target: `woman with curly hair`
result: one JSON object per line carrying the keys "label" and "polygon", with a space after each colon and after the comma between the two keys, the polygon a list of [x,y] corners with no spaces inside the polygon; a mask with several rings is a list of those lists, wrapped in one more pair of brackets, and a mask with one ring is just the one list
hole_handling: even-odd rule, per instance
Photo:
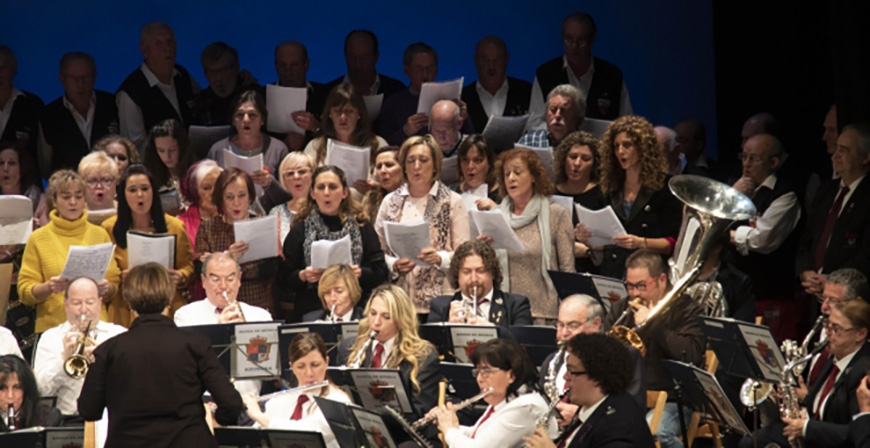
{"label": "woman with curly hair", "polygon": [[604,254],[599,273],[608,277],[622,278],[625,268],[625,261],[630,253],[639,248],[647,248],[663,255],[670,255],[679,230],[682,214],[682,205],[670,192],[667,186],[668,168],[665,157],[659,149],[652,125],[644,118],[637,116],[623,116],[612,122],[603,136],[599,153],[601,160],[599,182],[605,202],[611,206],[626,230],[626,234],[614,237],[613,244],[603,247]]}
{"label": "woman with curly hair", "polygon": [[[476,201],[480,210],[500,210],[524,245],[523,252],[497,251],[503,270],[503,281],[500,289],[531,298],[531,314],[536,325],[554,325],[558,312],[558,296],[547,271],[575,272],[572,227],[569,212],[562,207],[548,201],[548,196],[553,193],[554,188],[546,167],[534,151],[524,148],[515,148],[501,154],[496,163],[495,170],[500,177],[500,193],[503,198],[498,206],[490,198]],[[480,234],[479,238],[492,243],[492,237]]]}
{"label": "woman with curly hair", "polygon": [[[374,368],[399,369],[404,383],[409,385],[411,390],[411,400],[414,410],[412,418],[417,418],[437,404],[437,384],[440,378],[440,361],[433,345],[419,336],[417,317],[413,303],[403,289],[394,285],[383,285],[375,290],[364,311],[364,317],[360,322],[358,335],[355,340],[349,339],[343,341],[339,350],[339,365],[348,365],[361,359],[361,367]],[[361,353],[372,331],[376,333],[374,340],[365,352]]]}
{"label": "woman with curly hair", "polygon": [[318,293],[318,284],[325,269],[312,268],[312,244],[318,241],[334,241],[349,237],[351,249],[351,267],[363,291],[362,298],[368,297],[366,293],[388,280],[388,272],[378,236],[362,207],[350,194],[345,174],[340,168],[328,165],[317,168],[312,176],[311,197],[302,203],[294,224],[287,236],[283,248],[286,255],[283,265],[284,274],[278,277],[287,283],[286,290],[294,292],[294,321],[300,321],[307,313],[323,308]]}

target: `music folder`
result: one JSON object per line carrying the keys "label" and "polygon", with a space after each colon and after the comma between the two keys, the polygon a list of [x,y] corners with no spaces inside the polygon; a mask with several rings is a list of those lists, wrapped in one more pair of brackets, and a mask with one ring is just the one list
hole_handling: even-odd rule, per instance
{"label": "music folder", "polygon": [[545,326],[512,326],[508,329],[513,335],[518,344],[525,347],[534,364],[538,366],[542,365],[547,356],[558,349],[556,338],[556,331],[555,327]]}
{"label": "music folder", "polygon": [[334,383],[347,392],[352,397],[354,402],[367,409],[374,409],[389,406],[405,414],[411,414],[415,412],[410,399],[410,385],[405,383],[398,369],[379,369],[363,368],[355,369],[343,367],[328,367],[328,374]]}
{"label": "music folder", "polygon": [[745,435],[751,434],[749,430],[721,387],[714,375],[704,370],[683,362],[665,360],[661,363],[671,375],[674,381],[680,388],[684,404],[703,415],[706,419]]}
{"label": "music folder", "polygon": [[419,328],[420,336],[433,344],[445,360],[465,363],[469,362],[470,356],[479,345],[493,339],[505,337],[511,337],[511,335],[504,327],[496,326],[470,325],[462,324],[451,324],[444,322],[421,324]]}
{"label": "music folder", "polygon": [[786,363],[784,357],[768,327],[728,318],[719,318],[698,316],[699,323],[712,349],[726,373],[742,378],[750,378],[772,382],[779,382]]}
{"label": "music folder", "polygon": [[315,397],[318,406],[326,419],[336,438],[337,443],[342,447],[358,448],[365,447],[388,447],[395,448],[397,445],[382,415],[355,405],[349,405],[319,397]]}
{"label": "music folder", "polygon": [[470,364],[447,362],[442,361],[440,364],[440,370],[442,375],[447,381],[448,389],[448,393],[453,395],[461,399],[467,399],[479,393],[480,389],[475,376],[471,373],[474,366]]}
{"label": "music folder", "polygon": [[283,430],[246,427],[216,427],[213,433],[220,447],[283,447],[306,448],[327,448],[324,439],[320,433],[311,431]]}
{"label": "music folder", "polygon": [[63,448],[69,446],[83,446],[84,436],[84,428],[34,427],[0,434],[0,446],[5,447],[28,448],[34,447],[47,448]]}

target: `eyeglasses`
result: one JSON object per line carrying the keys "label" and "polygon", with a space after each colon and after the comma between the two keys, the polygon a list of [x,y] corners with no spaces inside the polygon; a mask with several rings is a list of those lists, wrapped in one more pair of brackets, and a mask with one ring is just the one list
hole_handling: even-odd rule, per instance
{"label": "eyeglasses", "polygon": [[573,37],[563,36],[563,42],[565,46],[572,47],[576,46],[582,48],[588,45],[588,37]]}
{"label": "eyeglasses", "polygon": [[355,108],[349,107],[341,108],[335,107],[330,110],[330,115],[336,117],[340,117],[342,114],[348,117],[352,117],[356,116],[358,112]]}
{"label": "eyeglasses", "polygon": [[819,295],[816,296],[816,297],[819,303],[825,303],[823,302],[828,301],[833,305],[842,302],[841,298],[836,298],[831,296]]}
{"label": "eyeglasses", "polygon": [[584,326],[588,321],[588,319],[581,322],[573,321],[566,324],[561,322],[557,322],[556,327],[558,332],[559,331],[567,328],[569,331],[573,332],[578,330]]}
{"label": "eyeglasses", "polygon": [[647,287],[648,287],[657,279],[654,277],[644,281],[636,283],[624,282],[624,287],[625,285],[626,290],[634,290],[642,292],[646,291]]}
{"label": "eyeglasses", "polygon": [[488,367],[486,368],[473,368],[471,371],[472,375],[475,377],[487,378],[488,377],[496,371],[502,369],[493,369]]}
{"label": "eyeglasses", "polygon": [[829,322],[825,326],[826,333],[830,336],[851,331],[856,329],[855,327],[849,328],[843,328],[836,324],[833,324]]}
{"label": "eyeglasses", "polygon": [[587,373],[587,371],[576,371],[566,370],[566,373],[572,378],[576,378],[580,376],[588,374]]}
{"label": "eyeglasses", "polygon": [[249,119],[253,121],[254,120],[258,119],[260,117],[259,113],[255,112],[239,112],[234,115],[234,119],[239,121],[243,121],[246,115],[247,115]]}
{"label": "eyeglasses", "polygon": [[94,187],[98,184],[105,186],[109,185],[116,180],[112,177],[106,177],[96,178],[92,177],[87,179],[86,182],[89,187]]}
{"label": "eyeglasses", "polygon": [[301,169],[297,170],[288,170],[283,173],[284,177],[287,178],[291,178],[298,175],[300,177],[302,177],[310,173],[312,171],[309,169]]}
{"label": "eyeglasses", "polygon": [[737,154],[738,159],[742,161],[748,161],[752,163],[758,163],[769,158],[765,159],[765,158],[755,154],[749,154],[742,152]]}

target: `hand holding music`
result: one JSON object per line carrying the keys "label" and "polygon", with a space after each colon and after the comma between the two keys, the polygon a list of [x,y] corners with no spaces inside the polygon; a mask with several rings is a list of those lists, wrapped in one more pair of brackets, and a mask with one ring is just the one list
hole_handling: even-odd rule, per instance
{"label": "hand holding music", "polygon": [[254,172],[252,176],[252,179],[255,184],[260,186],[265,189],[268,188],[272,180],[272,176],[269,172],[267,167],[263,167],[263,168]]}
{"label": "hand holding music", "polygon": [[311,267],[308,267],[299,272],[299,277],[302,281],[310,283],[317,283],[324,271],[323,269],[315,269]]}
{"label": "hand holding music", "polygon": [[635,235],[625,234],[621,235],[614,236],[613,241],[617,246],[627,249],[638,249],[646,246],[645,238],[639,237]]}
{"label": "hand holding music", "polygon": [[407,136],[413,136],[415,135],[428,124],[429,119],[428,114],[420,112],[422,113],[417,113],[408,117],[407,121],[403,128],[403,130]]}
{"label": "hand holding music", "polygon": [[431,266],[440,266],[442,262],[442,258],[441,257],[434,248],[430,247],[422,250],[418,256],[418,260],[422,261],[427,264]]}
{"label": "hand holding music", "polygon": [[246,252],[249,248],[249,246],[246,242],[242,241],[236,241],[231,244],[227,251],[230,256],[237,261],[243,257]]}
{"label": "hand holding music", "polygon": [[407,274],[413,270],[416,264],[411,260],[406,258],[401,258],[395,261],[393,265],[393,269],[400,274],[403,275]]}

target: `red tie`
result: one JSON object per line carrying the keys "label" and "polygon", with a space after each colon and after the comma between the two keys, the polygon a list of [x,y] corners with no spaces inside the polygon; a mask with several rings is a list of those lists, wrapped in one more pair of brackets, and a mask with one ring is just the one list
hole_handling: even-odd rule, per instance
{"label": "red tie", "polygon": [[820,415],[825,400],[830,393],[836,381],[837,376],[839,372],[839,368],[835,364],[825,384],[818,402],[818,407],[815,412],[814,418],[817,420],[821,420]]}
{"label": "red tie", "polygon": [[309,397],[306,395],[300,395],[298,399],[297,398],[297,403],[294,411],[291,417],[291,420],[300,420],[303,415],[303,405],[309,401]]}
{"label": "red tie", "polygon": [[813,385],[820,375],[823,367],[828,358],[830,354],[828,347],[829,346],[825,346],[812,368],[810,374],[808,378],[808,385]]}
{"label": "red tie", "polygon": [[[561,402],[564,403],[568,403],[569,398],[567,393],[562,397]],[[566,381],[563,386],[563,392],[567,390],[568,390],[568,385],[567,381]]]}
{"label": "red tie", "polygon": [[374,355],[372,359],[371,367],[377,369],[381,368],[382,359],[382,355],[384,350],[383,344],[378,343],[376,346]]}
{"label": "red tie", "polygon": [[224,309],[224,307],[216,307],[215,310],[215,314],[216,314],[220,315]]}
{"label": "red tie", "polygon": [[828,213],[826,221],[815,247],[814,258],[815,268],[817,271],[823,267],[826,251],[843,203],[845,195],[849,192],[849,186],[843,186],[841,189]]}
{"label": "red tie", "polygon": [[480,421],[472,434],[471,438],[474,439],[477,431],[488,418],[492,415],[494,411],[494,407],[490,406],[488,410]]}
{"label": "red tie", "polygon": [[339,317],[335,319],[337,320],[335,321],[339,322],[343,322],[343,318],[341,317]]}

